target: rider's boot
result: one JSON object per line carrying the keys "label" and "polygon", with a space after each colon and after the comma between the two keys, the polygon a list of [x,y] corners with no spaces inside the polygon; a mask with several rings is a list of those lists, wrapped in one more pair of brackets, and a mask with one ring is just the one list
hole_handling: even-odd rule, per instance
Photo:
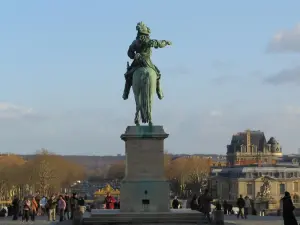
{"label": "rider's boot", "polygon": [[130,91],[131,85],[130,81],[126,80],[125,86],[124,89],[122,98],[125,100],[128,99]]}
{"label": "rider's boot", "polygon": [[163,99],[164,95],[163,96],[163,92],[160,85],[160,79],[157,79],[156,90],[157,95],[160,100]]}

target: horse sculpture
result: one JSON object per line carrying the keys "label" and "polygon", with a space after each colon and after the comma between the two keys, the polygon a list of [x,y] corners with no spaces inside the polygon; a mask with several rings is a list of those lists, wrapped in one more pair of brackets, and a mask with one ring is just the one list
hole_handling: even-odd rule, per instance
{"label": "horse sculpture", "polygon": [[140,123],[140,117],[142,122],[143,123],[147,123],[152,126],[152,112],[153,96],[156,92],[157,75],[155,71],[155,70],[150,67],[139,67],[141,68],[137,68],[133,74],[132,85],[132,87],[135,99],[136,106],[136,110],[134,122],[137,125],[141,124]]}
{"label": "horse sculpture", "polygon": [[147,123],[152,126],[152,112],[153,96],[156,92],[159,99],[163,99],[163,95],[160,86],[160,81],[161,75],[159,69],[152,63],[151,58],[152,51],[151,48],[155,48],[156,49],[165,47],[173,44],[169,41],[163,40],[156,40],[150,38],[151,30],[143,22],[139,22],[136,27],[137,32],[138,31],[136,39],[132,43],[129,47],[127,54],[129,58],[133,60],[133,61],[130,67],[127,63],[127,72],[125,73],[125,77],[126,81],[124,90],[123,95],[124,100],[128,99],[128,95],[130,91],[131,85],[133,90],[136,104],[136,110],[134,122],[138,126],[141,118],[142,123]]}

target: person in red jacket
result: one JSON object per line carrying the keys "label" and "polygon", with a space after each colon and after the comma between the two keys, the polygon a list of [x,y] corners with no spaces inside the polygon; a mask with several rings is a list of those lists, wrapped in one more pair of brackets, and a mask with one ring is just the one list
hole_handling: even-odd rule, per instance
{"label": "person in red jacket", "polygon": [[104,202],[105,204],[105,208],[108,209],[114,209],[114,205],[116,201],[114,197],[108,192]]}

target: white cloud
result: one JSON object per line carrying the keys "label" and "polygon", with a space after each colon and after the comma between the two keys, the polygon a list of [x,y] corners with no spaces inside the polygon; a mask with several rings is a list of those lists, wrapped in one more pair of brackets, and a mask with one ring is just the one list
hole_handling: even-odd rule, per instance
{"label": "white cloud", "polygon": [[300,53],[300,23],[293,28],[288,30],[283,30],[275,34],[271,40],[267,48],[268,53],[269,52],[280,53],[291,52]]}
{"label": "white cloud", "polygon": [[0,102],[0,119],[13,119],[22,117],[35,114],[35,113],[32,108],[28,108],[12,104],[13,103],[4,102]]}

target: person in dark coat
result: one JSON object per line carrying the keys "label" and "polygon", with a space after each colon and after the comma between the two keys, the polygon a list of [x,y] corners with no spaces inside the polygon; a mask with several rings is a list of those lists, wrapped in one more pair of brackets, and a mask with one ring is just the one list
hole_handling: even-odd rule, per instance
{"label": "person in dark coat", "polygon": [[226,200],[224,200],[223,205],[224,215],[230,214],[229,213],[229,205]]}
{"label": "person in dark coat", "polygon": [[20,206],[19,203],[20,202],[18,197],[16,196],[15,196],[12,202],[13,212],[13,220],[18,220],[19,213],[20,209],[19,211]]}
{"label": "person in dark coat", "polygon": [[295,207],[294,206],[289,192],[285,192],[285,196],[282,198],[283,204],[283,215],[284,225],[298,225],[297,221],[295,217],[294,212]]}
{"label": "person in dark coat", "polygon": [[77,208],[78,204],[78,202],[77,193],[73,193],[73,195],[70,199],[71,216],[70,219],[72,220],[74,216],[74,214]]}
{"label": "person in dark coat", "polygon": [[179,207],[179,202],[177,198],[177,197],[176,195],[172,202],[172,208],[174,209],[178,209]]}
{"label": "person in dark coat", "polygon": [[198,210],[199,206],[198,205],[198,199],[196,194],[195,194],[192,199],[190,204],[191,208],[191,210]]}
{"label": "person in dark coat", "polygon": [[71,207],[70,202],[70,198],[68,194],[65,194],[65,195],[64,199],[66,203],[66,207],[64,213],[64,219],[68,219],[69,221],[70,217],[70,209]]}
{"label": "person in dark coat", "polygon": [[242,195],[241,194],[237,201],[237,206],[239,210],[237,216],[238,219],[241,215],[242,220],[243,219],[246,217],[244,217],[244,213],[245,201]]}

